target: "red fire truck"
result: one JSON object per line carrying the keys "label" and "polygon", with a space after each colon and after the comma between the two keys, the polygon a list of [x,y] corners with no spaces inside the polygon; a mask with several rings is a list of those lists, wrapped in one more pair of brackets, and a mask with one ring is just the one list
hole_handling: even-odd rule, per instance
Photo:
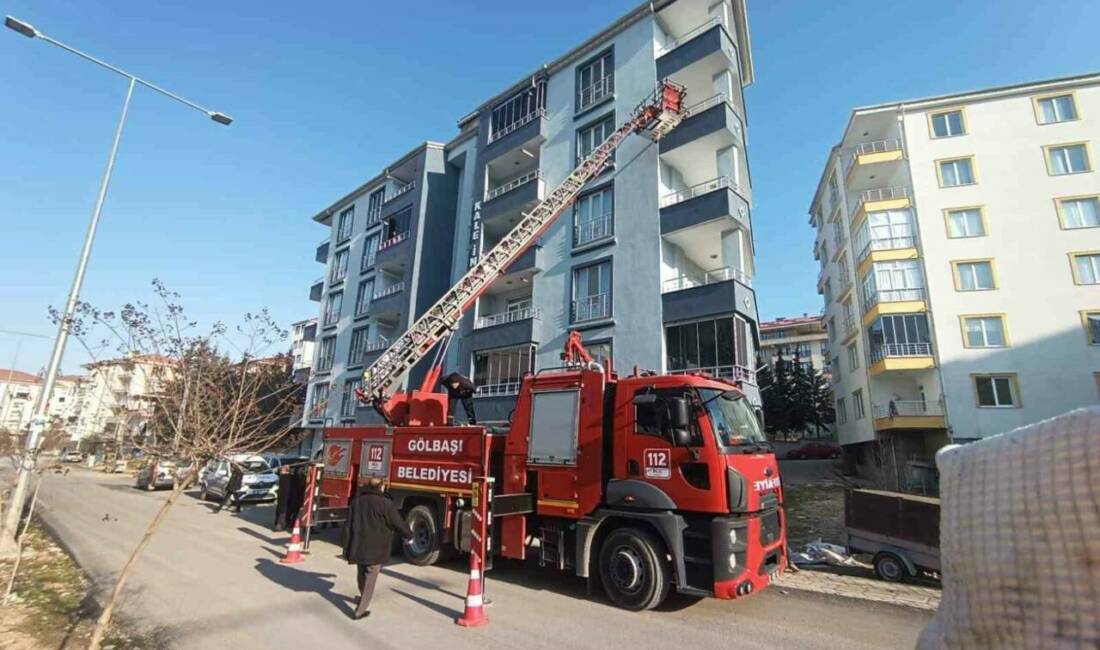
{"label": "red fire truck", "polygon": [[[611,600],[620,607],[639,611],[659,605],[674,584],[679,593],[730,599],[758,591],[786,566],[785,514],[777,462],[738,384],[703,374],[662,374],[637,370],[624,377],[592,361],[575,331],[569,335],[559,368],[542,369],[524,378],[508,427],[450,426],[448,395],[436,391],[446,346],[462,315],[497,277],[569,206],[586,183],[601,172],[620,143],[632,133],[644,133],[657,140],[682,120],[683,88],[664,82],[554,190],[383,353],[365,373],[360,398],[374,406],[387,425],[326,429],[320,509],[314,521],[339,520],[361,477],[382,477],[416,534],[404,553],[413,564],[432,564],[449,552],[470,550],[477,560],[495,555],[522,560],[532,552],[540,562],[600,582]],[[437,356],[418,391],[387,393],[434,348]]]}

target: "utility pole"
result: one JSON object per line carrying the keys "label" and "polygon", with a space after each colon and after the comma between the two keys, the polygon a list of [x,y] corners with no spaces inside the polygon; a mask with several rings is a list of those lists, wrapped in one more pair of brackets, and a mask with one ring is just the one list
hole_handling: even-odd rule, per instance
{"label": "utility pole", "polygon": [[233,119],[222,113],[209,110],[193,102],[50,37],[23,21],[7,16],[4,25],[27,38],[42,40],[128,79],[128,87],[103,176],[65,307],[58,326],[58,330],[41,392],[36,401],[15,488],[0,530],[0,558],[13,555],[17,549],[15,538],[25,496],[30,472],[34,464],[43,431],[46,425],[46,412],[62,359],[85,276],[96,232],[107,193],[135,86],[139,84],[205,114],[218,124],[229,125]]}

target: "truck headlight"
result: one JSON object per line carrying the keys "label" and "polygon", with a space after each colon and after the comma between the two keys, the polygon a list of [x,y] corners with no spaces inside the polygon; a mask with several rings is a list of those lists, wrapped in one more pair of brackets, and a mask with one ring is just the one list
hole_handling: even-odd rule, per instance
{"label": "truck headlight", "polygon": [[735,545],[737,542],[737,533],[736,529],[729,529],[729,541],[731,545]]}
{"label": "truck headlight", "polygon": [[731,553],[728,560],[729,566],[731,570],[735,570],[737,567],[737,561],[736,554]]}

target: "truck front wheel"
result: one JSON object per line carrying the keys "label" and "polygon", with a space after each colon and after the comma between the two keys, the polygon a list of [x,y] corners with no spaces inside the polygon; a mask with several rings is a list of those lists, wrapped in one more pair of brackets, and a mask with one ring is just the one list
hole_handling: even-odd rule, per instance
{"label": "truck front wheel", "polygon": [[633,611],[647,610],[657,607],[667,596],[670,586],[670,571],[663,544],[647,531],[631,528],[623,528],[611,532],[603,542],[600,552],[600,577],[607,596],[618,607]]}
{"label": "truck front wheel", "polygon": [[433,509],[425,505],[418,505],[409,510],[406,516],[406,522],[412,530],[413,538],[402,545],[404,555],[409,562],[415,565],[424,566],[435,564],[439,560],[441,553],[441,546],[440,527]]}

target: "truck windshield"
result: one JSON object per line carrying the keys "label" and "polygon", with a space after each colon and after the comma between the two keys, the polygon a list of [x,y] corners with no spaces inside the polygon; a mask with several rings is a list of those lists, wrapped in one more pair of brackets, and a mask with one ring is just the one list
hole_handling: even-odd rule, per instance
{"label": "truck windshield", "polygon": [[717,389],[703,388],[699,392],[711,421],[719,447],[725,448],[751,444],[765,443],[766,439],[760,429],[757,419],[743,396],[733,391],[722,391]]}

